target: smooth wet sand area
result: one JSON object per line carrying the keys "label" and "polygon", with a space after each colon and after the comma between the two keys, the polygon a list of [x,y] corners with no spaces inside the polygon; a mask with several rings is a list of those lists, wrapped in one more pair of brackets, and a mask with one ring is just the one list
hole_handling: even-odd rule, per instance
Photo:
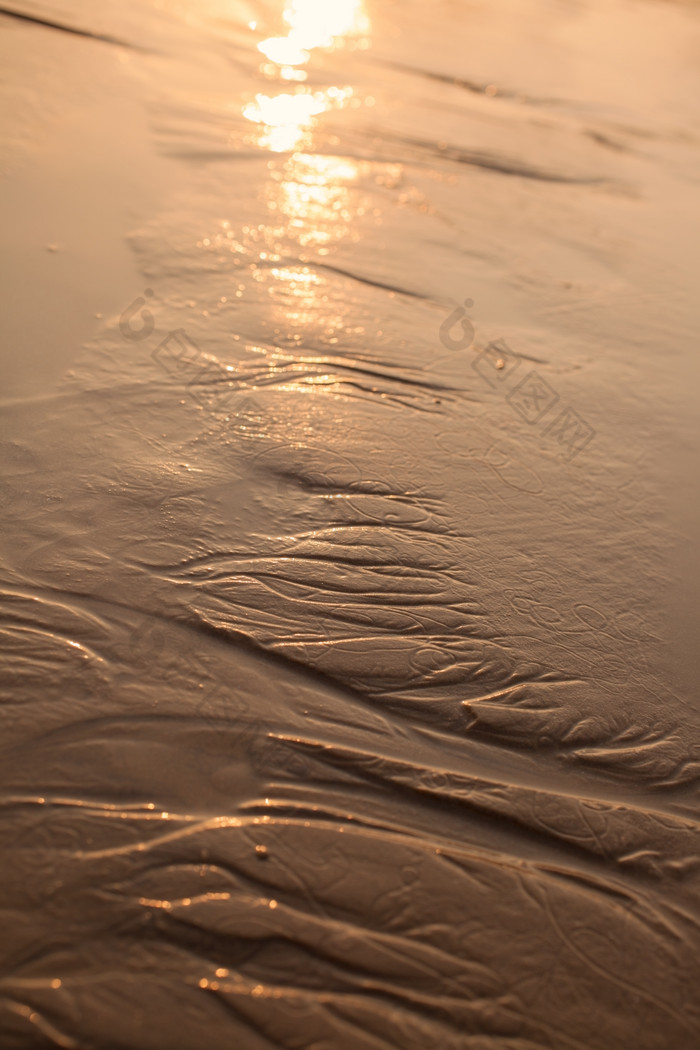
{"label": "smooth wet sand area", "polygon": [[187,170],[159,154],[152,144],[134,59],[122,50],[43,27],[3,18],[2,52],[5,75],[3,106],[5,112],[0,211],[5,246],[1,273],[3,288],[2,349],[3,399],[43,396],[54,390],[75,359],[77,348],[100,332],[100,321],[120,311],[139,288],[140,275],[124,234],[147,218],[168,194],[187,184]]}
{"label": "smooth wet sand area", "polygon": [[700,1031],[697,999],[700,725],[694,669],[697,565],[692,569],[697,243],[697,8],[681,4],[526,3],[468,4],[167,2],[92,6],[48,0],[21,8],[65,29],[2,17],[8,99],[2,150],[6,242],[0,560],[4,604],[0,839],[5,906],[0,1044],[9,1050],[245,1047],[482,1050],[696,1048]]}

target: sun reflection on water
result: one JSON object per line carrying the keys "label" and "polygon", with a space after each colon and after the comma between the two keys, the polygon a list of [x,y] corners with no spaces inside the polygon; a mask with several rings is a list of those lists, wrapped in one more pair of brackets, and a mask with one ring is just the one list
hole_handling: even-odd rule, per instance
{"label": "sun reflection on water", "polygon": [[[285,82],[304,81],[308,75],[302,67],[308,64],[315,49],[337,49],[348,46],[351,41],[363,44],[370,29],[369,20],[364,10],[363,0],[286,0],[282,18],[290,28],[285,36],[271,36],[259,42],[257,48],[267,61],[261,72]],[[308,145],[308,135],[319,115],[326,111],[344,107],[353,96],[352,88],[332,86],[324,90],[311,91],[302,87],[294,93],[286,91],[277,95],[257,94],[254,101],[244,107],[243,116],[259,126],[258,144],[274,152],[285,152]]]}
{"label": "sun reflection on water", "polygon": [[295,153],[284,166],[281,179],[274,190],[270,208],[287,220],[288,234],[303,248],[316,248],[319,255],[327,254],[329,245],[351,236],[351,220],[364,213],[355,188],[359,172],[357,163],[348,159],[314,154]]}
{"label": "sun reflection on water", "polygon": [[309,57],[311,49],[339,46],[348,38],[361,36],[369,31],[369,20],[364,11],[362,0],[288,0],[283,15],[284,20],[290,28],[286,36],[268,38],[258,45],[259,50],[269,58],[283,65],[303,64]]}
{"label": "sun reflection on water", "polygon": [[[318,61],[313,69],[314,87],[307,83],[316,55],[367,48],[371,25],[364,9],[364,0],[286,0],[281,16],[286,35],[268,35],[256,45],[262,60],[260,74],[279,85],[276,93],[264,89],[243,107],[243,116],[255,126],[255,143],[269,152],[290,154],[279,163],[271,161],[266,198],[272,221],[260,227],[255,237],[260,260],[268,264],[255,269],[255,281],[267,288],[273,339],[285,352],[307,343],[331,351],[353,307],[336,301],[330,290],[328,274],[313,264],[334,251],[341,242],[358,238],[357,219],[365,214],[367,204],[363,181],[367,176],[362,162],[320,151],[317,128],[323,113],[375,102],[372,98],[362,99],[351,86],[336,79],[327,62]],[[282,365],[288,389],[332,386],[336,380],[311,358],[295,363],[285,357]]]}
{"label": "sun reflection on water", "polygon": [[315,117],[333,107],[341,107],[352,94],[352,89],[332,87],[324,91],[291,93],[283,93],[273,96],[258,93],[254,101],[243,108],[243,117],[262,126],[257,144],[274,152],[286,152],[299,147],[305,142]]}

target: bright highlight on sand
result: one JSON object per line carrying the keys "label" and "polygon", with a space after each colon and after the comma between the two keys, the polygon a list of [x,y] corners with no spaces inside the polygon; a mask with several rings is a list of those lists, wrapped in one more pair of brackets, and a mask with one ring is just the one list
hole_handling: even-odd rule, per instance
{"label": "bright highlight on sand", "polygon": [[[286,82],[304,81],[308,74],[300,68],[309,62],[312,50],[343,47],[347,40],[369,33],[370,23],[361,0],[341,0],[337,3],[325,3],[320,0],[292,0],[284,9],[283,18],[290,28],[286,36],[267,37],[256,45],[271,65],[264,67],[266,74]],[[273,152],[285,152],[299,147],[314,118],[330,107],[342,107],[353,94],[351,89],[332,86],[324,91],[311,92],[303,90],[296,94],[284,93],[274,96],[258,93],[254,103],[247,104],[243,110],[243,117],[266,127],[257,143]]]}
{"label": "bright highlight on sand", "polygon": [[258,44],[258,48],[267,58],[282,65],[298,65],[308,61],[310,51],[315,48],[328,48],[336,45],[340,39],[363,34],[369,31],[369,20],[364,11],[362,0],[337,0],[333,3],[326,0],[292,0],[286,6],[283,17],[290,29],[286,36],[271,37]]}

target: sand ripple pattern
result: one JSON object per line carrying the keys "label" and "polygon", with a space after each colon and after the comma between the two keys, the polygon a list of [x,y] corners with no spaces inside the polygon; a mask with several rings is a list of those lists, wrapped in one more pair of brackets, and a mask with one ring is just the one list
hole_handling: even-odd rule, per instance
{"label": "sand ripple pattern", "polygon": [[[469,22],[473,4],[402,5],[400,34],[393,4],[374,4],[374,49],[319,55],[314,84],[345,83],[377,104],[326,114],[297,148],[270,152],[242,112],[252,84],[265,85],[242,5],[173,3],[168,12],[131,4],[94,11],[42,2],[16,9],[36,32],[69,31],[85,44],[138,54],[155,147],[193,166],[193,187],[129,232],[155,328],[128,342],[115,315],[53,398],[7,407],[0,476],[3,714],[0,810],[4,931],[0,975],[0,1044],[8,1050],[312,1050],[694,1050],[699,1044],[700,719],[696,705],[668,685],[658,602],[669,535],[659,510],[659,475],[644,460],[643,418],[623,379],[655,339],[651,314],[616,281],[645,234],[636,208],[671,137],[657,115],[559,95],[531,71],[553,59],[549,40],[520,71],[492,55],[498,91],[465,40],[475,33],[488,56],[489,29]],[[490,340],[506,336],[522,374],[533,368],[600,428],[587,454],[565,461],[512,408],[476,360]],[[469,293],[482,311],[473,345],[457,354],[439,340],[440,324]],[[558,277],[569,265],[580,268],[588,310],[573,305]],[[634,123],[647,119],[644,157]]]}

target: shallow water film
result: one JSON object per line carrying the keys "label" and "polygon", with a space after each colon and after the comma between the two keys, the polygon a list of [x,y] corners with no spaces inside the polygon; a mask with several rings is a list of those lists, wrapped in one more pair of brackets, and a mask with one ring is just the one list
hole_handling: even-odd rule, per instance
{"label": "shallow water film", "polygon": [[8,0],[0,5],[3,336],[0,451],[0,586],[3,590],[0,797],[0,1050],[696,1050],[700,1044],[700,707],[697,694],[697,276],[700,269],[700,5],[660,0]]}

